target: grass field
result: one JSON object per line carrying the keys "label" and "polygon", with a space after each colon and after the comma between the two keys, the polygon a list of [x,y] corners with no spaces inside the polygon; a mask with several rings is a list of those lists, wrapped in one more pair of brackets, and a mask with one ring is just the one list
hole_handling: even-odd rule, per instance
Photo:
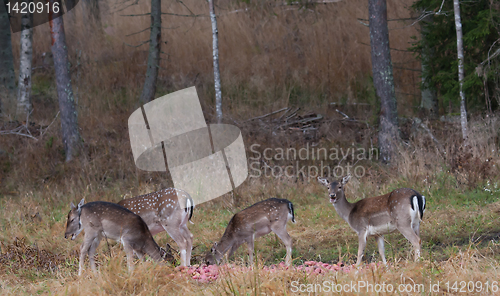
{"label": "grass field", "polygon": [[[113,242],[102,242],[98,250],[99,274],[94,276],[88,269],[81,278],[77,276],[77,256],[82,237],[74,241],[64,239],[65,222],[70,200],[76,202],[84,197],[87,202],[97,200],[116,202],[125,197],[153,191],[165,185],[155,183],[161,176],[139,172],[119,179],[120,172],[106,173],[107,178],[92,176],[92,163],[61,164],[52,177],[54,181],[44,182],[35,178],[32,189],[17,183],[17,191],[3,192],[0,201],[0,219],[2,250],[0,270],[2,294],[111,294],[126,295],[173,294],[233,294],[237,295],[286,294],[311,288],[310,284],[362,282],[368,284],[384,284],[403,289],[421,289],[420,284],[424,284],[425,292],[416,294],[430,294],[431,284],[440,283],[439,294],[444,294],[458,281],[456,288],[460,291],[460,280],[470,285],[466,293],[489,295],[485,288],[494,289],[493,283],[499,279],[500,238],[500,204],[498,200],[499,182],[494,176],[497,159],[489,158],[494,167],[488,178],[477,180],[477,184],[465,184],[459,180],[472,178],[459,171],[447,171],[444,163],[422,174],[403,175],[404,165],[394,168],[381,167],[376,163],[366,163],[367,176],[349,181],[346,194],[350,201],[387,192],[400,187],[413,187],[427,197],[427,207],[421,227],[423,258],[418,262],[413,262],[410,243],[400,234],[385,235],[388,266],[381,265],[374,239],[369,240],[363,265],[349,270],[316,274],[293,269],[271,272],[261,267],[277,264],[284,260],[285,248],[274,233],[258,239],[255,245],[257,264],[252,271],[237,271],[246,266],[246,248],[240,248],[230,261],[235,265],[220,274],[218,279],[209,283],[202,283],[192,278],[192,274],[180,271],[170,264],[160,266],[151,262],[139,263],[132,274],[128,274],[121,246]],[[232,215],[254,202],[270,197],[287,198],[294,203],[297,223],[287,225],[294,242],[293,253],[294,267],[311,260],[348,266],[355,263],[357,251],[357,236],[336,213],[328,198],[326,189],[315,181],[288,180],[261,177],[249,179],[231,195],[226,195],[196,207],[190,229],[194,236],[193,264],[199,264],[213,243],[219,239]],[[167,243],[176,248],[175,243],[164,232],[154,237],[162,247]],[[369,290],[357,289],[362,294],[371,294]],[[344,290],[343,295],[357,294]],[[6,178],[4,184],[10,182],[11,178]]]}

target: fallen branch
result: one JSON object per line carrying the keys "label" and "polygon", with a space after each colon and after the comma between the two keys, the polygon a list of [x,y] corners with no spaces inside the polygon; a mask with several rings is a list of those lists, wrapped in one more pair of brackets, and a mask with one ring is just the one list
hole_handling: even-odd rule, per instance
{"label": "fallen branch", "polygon": [[40,126],[40,133],[38,137],[33,136],[30,131],[28,126],[29,122],[28,120],[29,118],[29,113],[27,116],[27,120],[25,124],[22,124],[15,128],[10,130],[0,130],[0,135],[15,135],[29,138],[34,140],[37,141],[43,137],[55,121],[57,118],[60,112],[58,112],[50,124],[44,129]]}
{"label": "fallen branch", "polygon": [[286,107],[281,109],[280,109],[264,115],[259,116],[249,119],[243,122],[248,122],[253,120],[260,119],[276,114],[289,109],[290,108]]}

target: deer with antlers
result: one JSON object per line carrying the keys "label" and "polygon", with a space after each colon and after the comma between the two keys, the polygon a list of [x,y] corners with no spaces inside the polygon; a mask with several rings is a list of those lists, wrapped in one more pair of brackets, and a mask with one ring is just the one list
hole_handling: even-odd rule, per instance
{"label": "deer with antlers", "polygon": [[384,263],[386,263],[383,235],[393,232],[397,230],[405,236],[414,247],[415,255],[415,260],[419,259],[421,242],[420,235],[420,222],[425,211],[426,202],[425,197],[413,189],[401,188],[381,196],[365,198],[354,203],[349,203],[346,198],[344,191],[345,186],[351,177],[351,175],[347,175],[340,180],[331,182],[326,178],[318,177],[318,181],[327,187],[330,200],[340,217],[349,224],[352,229],[358,234],[358,249],[357,266],[361,263],[368,236],[375,236],[378,244],[378,249]]}
{"label": "deer with antlers", "polygon": [[82,274],[85,258],[88,254],[91,268],[95,272],[97,271],[94,258],[95,252],[100,242],[103,237],[112,239],[122,243],[126,252],[129,271],[133,270],[133,254],[135,253],[140,259],[144,259],[144,254],[148,254],[154,261],[161,261],[161,252],[159,247],[154,240],[147,226],[140,216],[137,215],[125,208],[113,203],[98,201],[85,204],[83,198],[78,205],[70,204],[71,209],[68,214],[65,235],[66,239],[70,237],[73,241],[82,230],[85,232],[84,241],[81,246],[79,265],[79,275]]}
{"label": "deer with antlers", "polygon": [[237,250],[240,245],[246,242],[249,254],[249,261],[253,263],[254,239],[266,235],[272,231],[282,240],[286,247],[286,265],[290,265],[291,261],[292,245],[292,239],[286,229],[287,222],[291,220],[295,224],[295,220],[293,204],[288,200],[284,199],[270,198],[259,202],[235,214],[231,219],[219,243],[215,243],[211,250],[206,254],[205,261],[208,265],[219,263],[226,252],[229,251],[228,258]]}
{"label": "deer with antlers", "polygon": [[141,217],[144,220],[153,236],[165,230],[180,247],[181,266],[190,266],[193,236],[187,227],[187,222],[191,219],[193,212],[194,204],[192,199],[188,193],[182,190],[174,188],[167,188],[162,190],[139,196],[122,200],[118,204],[130,210]]}

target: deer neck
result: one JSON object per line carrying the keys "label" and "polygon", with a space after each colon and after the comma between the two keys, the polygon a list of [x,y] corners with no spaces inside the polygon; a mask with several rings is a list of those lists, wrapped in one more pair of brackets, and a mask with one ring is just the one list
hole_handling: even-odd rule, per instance
{"label": "deer neck", "polygon": [[333,205],[340,217],[345,221],[350,224],[349,220],[349,216],[351,212],[354,207],[354,204],[348,202],[345,196],[345,194],[342,194],[339,198],[338,197],[334,203],[333,201]]}
{"label": "deer neck", "polygon": [[221,239],[217,245],[217,250],[221,255],[222,256],[231,248],[236,241],[237,240],[233,237],[235,236],[228,236],[224,235]]}
{"label": "deer neck", "polygon": [[162,258],[160,248],[151,236],[151,240],[146,241],[145,248],[146,253],[154,260],[158,262],[159,260],[160,262]]}

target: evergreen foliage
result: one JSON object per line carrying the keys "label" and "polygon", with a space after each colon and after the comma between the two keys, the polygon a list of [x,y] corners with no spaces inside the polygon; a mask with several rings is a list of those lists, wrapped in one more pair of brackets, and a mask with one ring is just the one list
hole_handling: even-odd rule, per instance
{"label": "evergreen foliage", "polygon": [[[498,49],[500,49],[500,5],[497,1],[483,0],[476,0],[472,1],[460,1],[463,32],[465,77],[464,82],[464,90],[469,108],[485,109],[485,99],[490,100],[497,109],[500,105],[500,86],[498,77],[500,77],[500,55],[494,58],[490,62],[477,67]],[[432,21],[426,23],[426,28],[421,40],[415,43],[412,49],[426,65],[425,70],[422,74],[429,88],[437,90],[443,107],[446,108],[450,102],[454,106],[459,106],[458,62],[457,58],[456,35],[452,1],[434,0],[418,0],[412,7],[420,13],[434,13]],[[422,48],[430,48],[431,54],[422,55]]]}

